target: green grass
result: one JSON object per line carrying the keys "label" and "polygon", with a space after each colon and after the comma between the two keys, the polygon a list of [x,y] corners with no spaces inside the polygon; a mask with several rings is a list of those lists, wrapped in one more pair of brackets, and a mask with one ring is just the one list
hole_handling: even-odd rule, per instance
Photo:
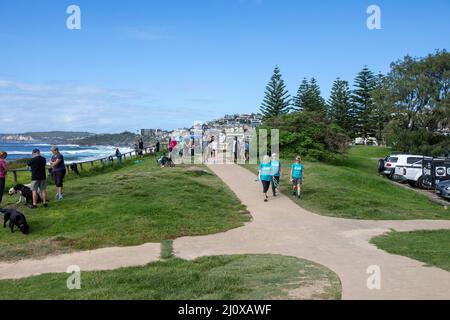
{"label": "green grass", "polygon": [[435,266],[450,271],[450,230],[433,230],[431,231],[397,232],[391,232],[374,238],[370,241],[381,249],[393,254],[405,256],[423,262],[428,265]]}
{"label": "green grass", "polygon": [[[357,146],[352,148],[345,157],[336,160],[331,163],[315,162],[308,161],[304,163],[305,167],[305,179],[303,187],[301,200],[294,200],[301,206],[313,212],[324,215],[345,218],[380,220],[421,219],[450,219],[450,210],[447,210],[442,206],[432,202],[427,197],[416,192],[399,187],[377,174],[377,165],[378,159],[384,157],[390,153],[389,149],[378,147]],[[283,161],[283,174],[281,186],[281,191],[291,195],[291,185],[289,181],[289,167],[292,163],[291,159]],[[256,166],[245,165],[251,170],[256,172]]]}
{"label": "green grass", "polygon": [[244,300],[255,299],[341,299],[341,286],[338,277],[330,270],[317,264],[297,258],[275,255],[235,255],[206,257],[191,261],[173,259],[149,264],[143,267],[124,268],[111,271],[89,272],[81,272],[81,290],[68,290],[66,286],[67,274],[49,274],[18,280],[0,281],[0,300],[33,299],[134,299],[163,300],[172,299],[176,300],[185,299],[189,300],[232,299]]}
{"label": "green grass", "polygon": [[174,257],[173,248],[173,240],[165,240],[161,242],[161,251],[160,258],[163,259],[169,259],[173,257]]}
{"label": "green grass", "polygon": [[[40,257],[50,254],[112,246],[127,246],[160,241],[188,235],[200,235],[220,232],[241,226],[250,219],[247,210],[218,177],[209,172],[201,170],[189,170],[183,166],[162,169],[157,166],[154,158],[149,158],[138,164],[131,162],[122,169],[98,168],[88,173],[83,177],[69,179],[65,185],[65,200],[59,202],[53,199],[55,192],[54,187],[50,186],[48,191],[52,200],[48,209],[40,208],[34,211],[19,205],[19,210],[25,213],[31,228],[31,235],[25,236],[18,232],[12,234],[6,229],[0,228],[0,260],[14,260],[32,257]],[[16,198],[6,196],[4,202],[9,202],[13,206]]]}

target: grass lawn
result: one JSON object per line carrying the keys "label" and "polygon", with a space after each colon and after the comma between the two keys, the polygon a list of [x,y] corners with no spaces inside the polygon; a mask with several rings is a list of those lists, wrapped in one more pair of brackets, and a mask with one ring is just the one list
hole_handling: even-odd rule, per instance
{"label": "grass lawn", "polygon": [[393,254],[405,256],[445,270],[450,271],[450,230],[433,230],[431,231],[397,232],[391,232],[374,238],[370,241],[381,249]]}
{"label": "grass lawn", "polygon": [[81,272],[81,290],[68,290],[66,286],[67,274],[49,274],[24,279],[0,281],[0,300],[33,299],[152,299],[165,300],[169,299],[208,300],[237,299],[241,300],[256,299],[341,299],[341,286],[338,277],[330,270],[317,264],[297,258],[275,255],[234,255],[232,256],[218,256],[206,257],[191,261],[176,259],[152,263],[142,267],[124,268],[111,271],[89,272]]}
{"label": "grass lawn", "polygon": [[[446,210],[443,206],[434,203],[424,196],[413,191],[399,187],[377,174],[377,160],[389,154],[389,149],[378,147],[356,146],[351,149],[346,156],[331,163],[305,161],[305,178],[301,200],[294,199],[299,205],[313,212],[323,215],[346,218],[379,220],[420,219],[450,219],[450,210]],[[283,169],[281,191],[291,196],[291,185],[289,181],[289,168],[293,161],[291,159],[282,161]],[[249,169],[256,172],[258,168],[254,165],[245,165]]]}
{"label": "grass lawn", "polygon": [[[153,156],[140,163],[131,162],[123,168],[116,170],[110,168],[93,170],[83,177],[69,179],[65,185],[65,199],[59,202],[54,199],[55,192],[53,186],[49,186],[50,204],[48,209],[40,208],[34,211],[19,204],[19,210],[25,213],[31,228],[31,235],[25,236],[17,231],[12,235],[8,229],[0,228],[0,260],[13,260],[34,257],[40,257],[50,254],[112,246],[127,246],[160,241],[188,235],[199,235],[215,233],[238,227],[251,219],[246,209],[222,181],[212,173],[197,169],[207,169],[201,166],[194,170],[184,167],[159,169]],[[3,206],[14,206],[15,199],[5,195]]]}

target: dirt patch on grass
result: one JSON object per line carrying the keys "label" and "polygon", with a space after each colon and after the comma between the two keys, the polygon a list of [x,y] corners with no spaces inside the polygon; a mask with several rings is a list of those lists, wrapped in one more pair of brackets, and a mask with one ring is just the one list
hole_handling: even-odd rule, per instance
{"label": "dirt patch on grass", "polygon": [[323,280],[318,280],[312,283],[304,283],[299,283],[300,286],[296,288],[286,290],[289,299],[302,300],[324,299],[322,298],[326,296],[330,288],[329,281]]}

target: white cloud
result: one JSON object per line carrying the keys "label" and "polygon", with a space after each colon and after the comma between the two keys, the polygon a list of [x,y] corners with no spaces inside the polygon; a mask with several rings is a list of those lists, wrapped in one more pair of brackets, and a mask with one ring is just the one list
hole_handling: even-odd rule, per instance
{"label": "white cloud", "polygon": [[143,96],[133,90],[116,90],[94,87],[63,84],[40,84],[22,83],[5,80],[0,80],[0,133],[16,133],[29,131],[70,130],[100,132],[120,132],[126,130],[135,130],[141,128],[172,128],[191,124],[191,119],[208,119],[217,116],[217,111],[206,111],[205,104],[214,104],[203,98],[186,99],[177,106],[168,107],[155,97]]}

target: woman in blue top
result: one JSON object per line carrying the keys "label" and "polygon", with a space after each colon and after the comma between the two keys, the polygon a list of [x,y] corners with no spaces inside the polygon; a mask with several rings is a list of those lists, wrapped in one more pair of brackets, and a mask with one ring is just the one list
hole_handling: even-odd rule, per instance
{"label": "woman in blue top", "polygon": [[281,163],[276,153],[274,153],[273,155],[272,153],[272,158],[271,162],[272,172],[273,177],[272,178],[272,188],[274,198],[277,194],[281,175]]}
{"label": "woman in blue top", "polygon": [[295,157],[295,161],[291,166],[290,177],[291,175],[291,181],[293,185],[293,195],[298,197],[299,198],[300,198],[301,192],[301,185],[303,181],[304,177],[304,167],[302,163],[301,164],[301,160],[300,156]]}
{"label": "woman in blue top", "polygon": [[262,162],[259,167],[259,178],[262,183],[263,187],[264,198],[264,202],[268,202],[268,198],[267,193],[271,183],[272,179],[272,168],[270,160],[270,157],[267,155],[265,155]]}

